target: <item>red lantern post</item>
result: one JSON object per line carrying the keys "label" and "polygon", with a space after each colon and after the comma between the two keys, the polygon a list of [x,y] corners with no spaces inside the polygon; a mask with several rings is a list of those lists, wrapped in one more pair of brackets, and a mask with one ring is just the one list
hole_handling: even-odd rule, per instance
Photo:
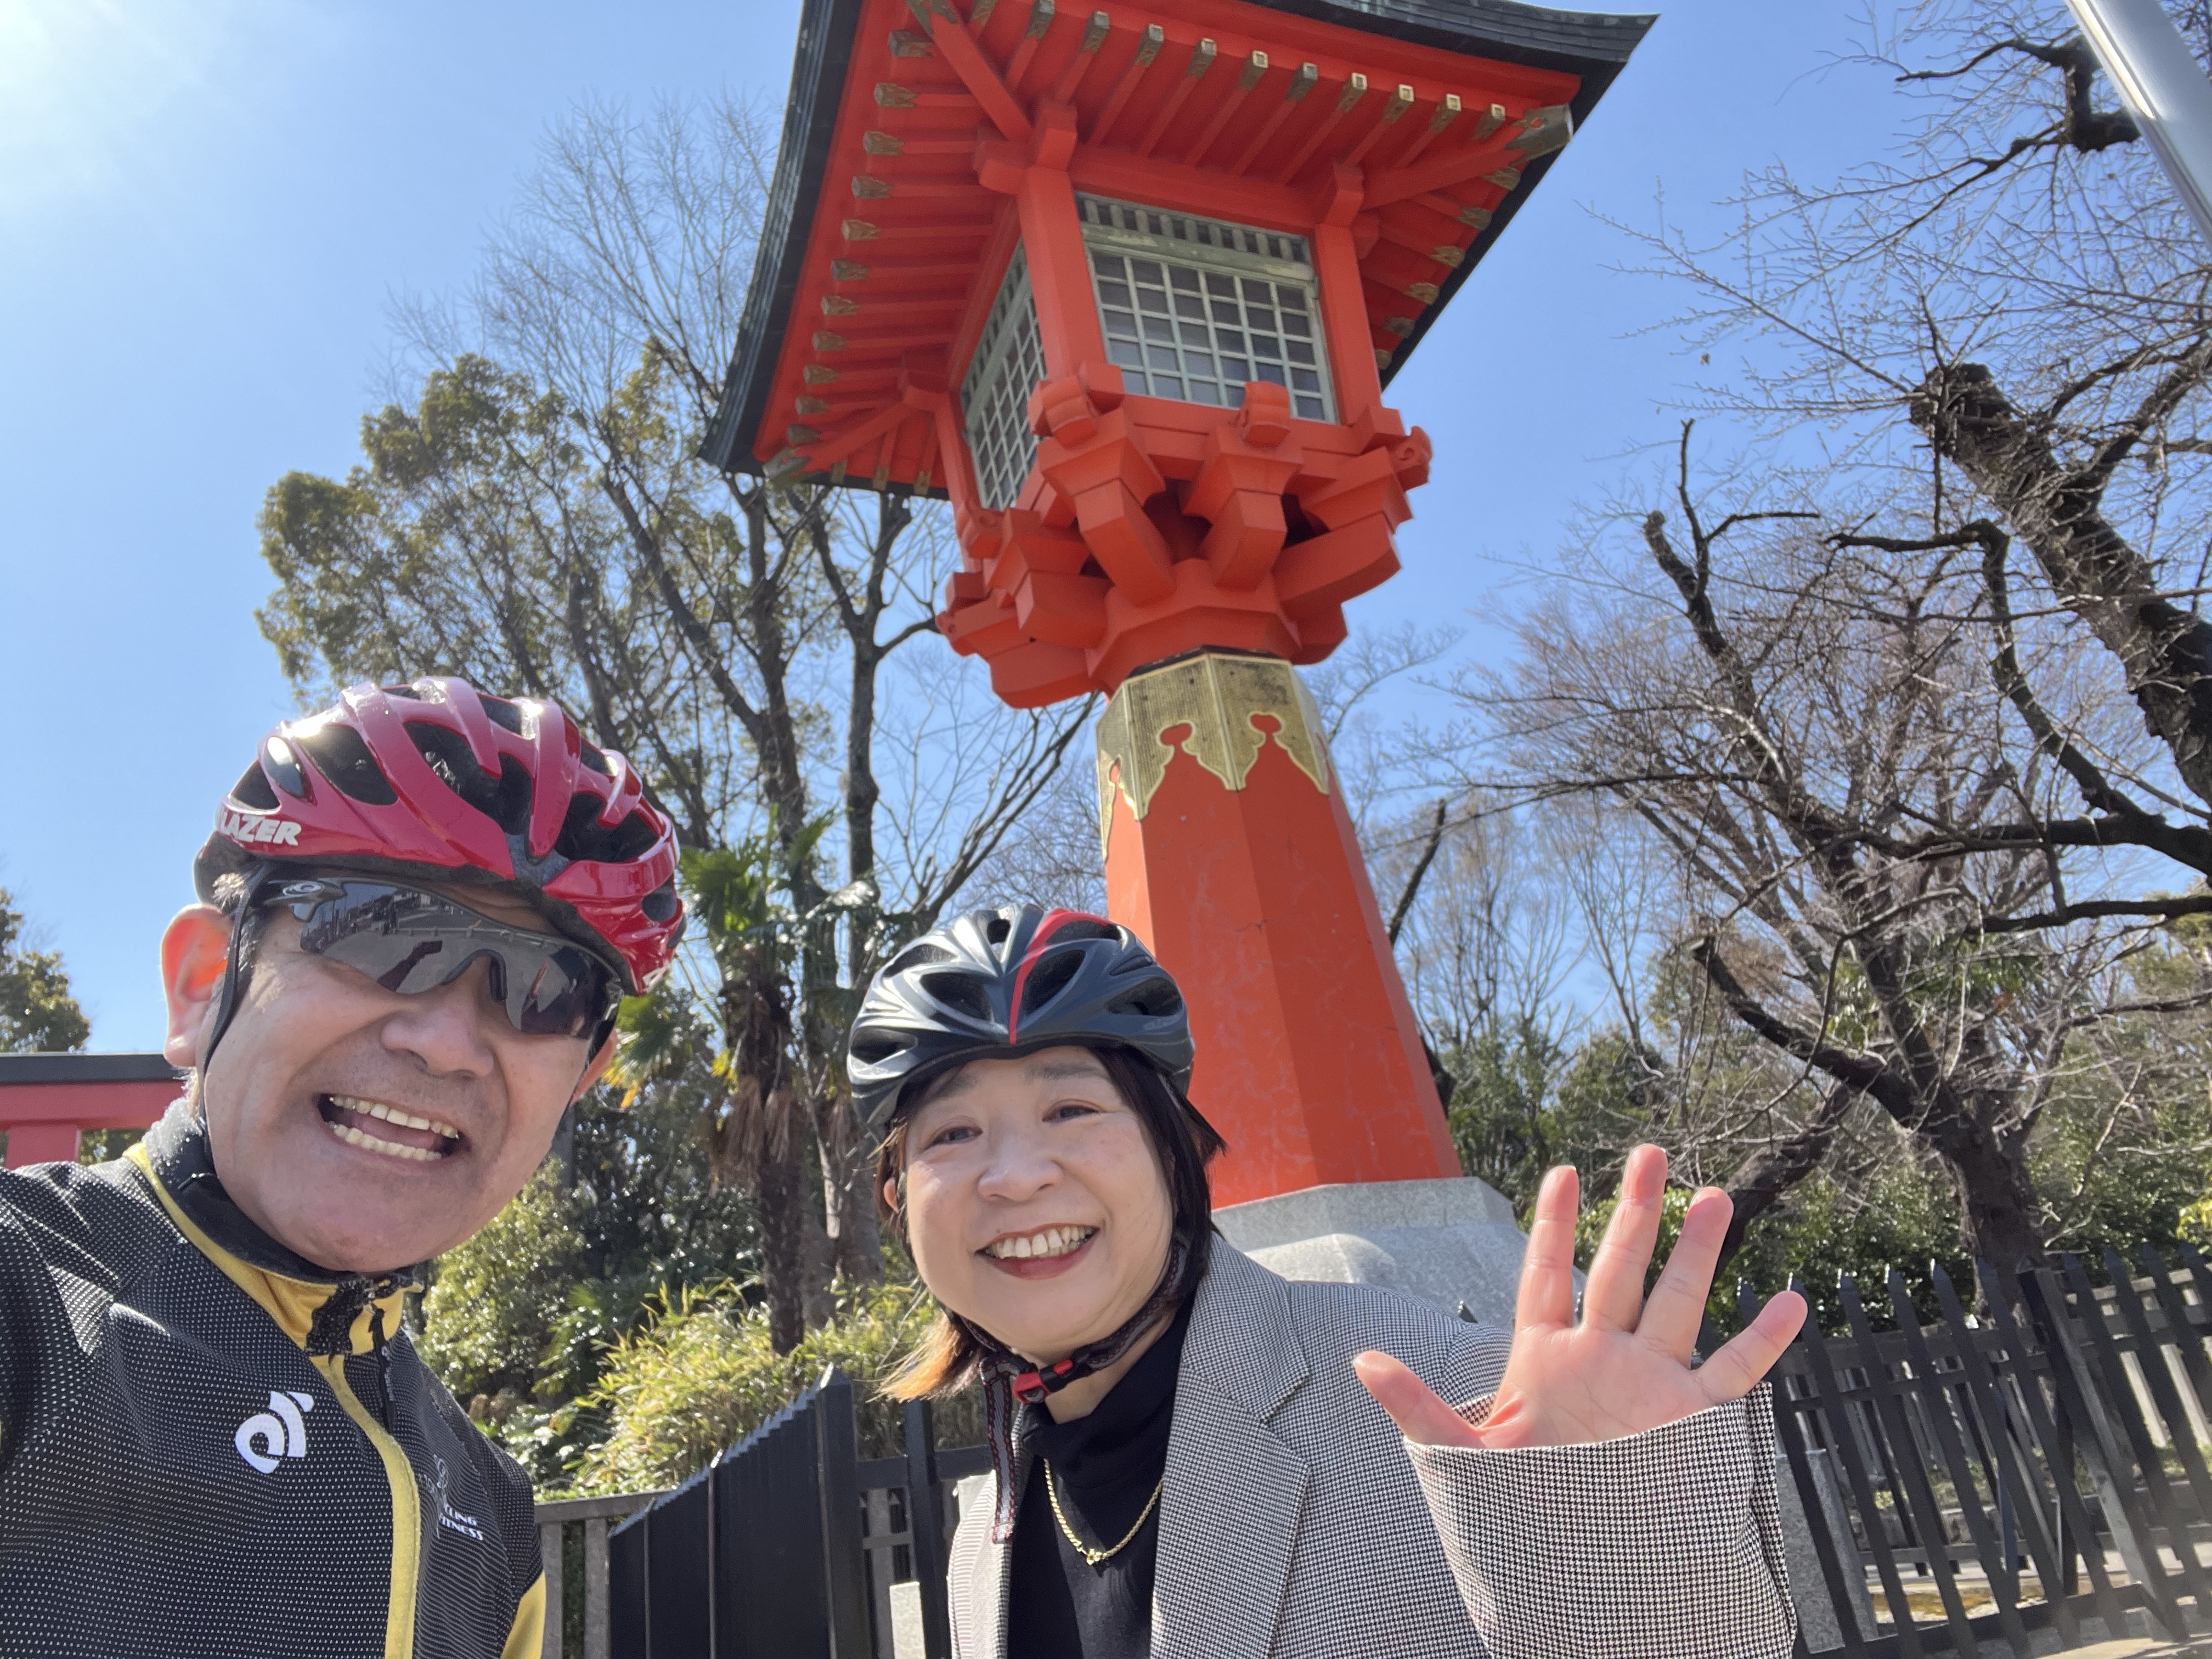
{"label": "red lantern post", "polygon": [[1189,994],[1201,1055],[1193,1093],[1231,1143],[1217,1188],[1224,1204],[1334,1184],[1455,1176],[1460,1170],[1318,720],[1297,674],[1346,639],[1345,604],[1397,570],[1395,535],[1430,466],[1430,441],[1383,403],[1383,387],[1621,66],[1650,20],[1422,0],[1203,0],[1060,13],[1054,0],[810,0],[758,273],[710,456],[732,471],[948,495],[963,554],[938,620],[952,648],[988,662],[994,691],[1017,707],[1104,691],[1097,765],[1110,910],[1148,939]]}

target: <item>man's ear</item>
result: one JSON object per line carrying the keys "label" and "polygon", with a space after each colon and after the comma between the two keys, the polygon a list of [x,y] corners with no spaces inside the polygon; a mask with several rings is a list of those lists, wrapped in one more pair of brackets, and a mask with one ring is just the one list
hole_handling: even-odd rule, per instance
{"label": "man's ear", "polygon": [[611,1032],[593,1055],[572,1093],[571,1103],[580,1098],[599,1082],[615,1057],[619,1040],[619,1032]]}
{"label": "man's ear", "polygon": [[233,922],[216,907],[202,903],[185,907],[168,924],[161,940],[161,963],[168,1018],[163,1054],[172,1064],[182,1067],[198,1066],[202,1060],[201,1045],[226,967]]}

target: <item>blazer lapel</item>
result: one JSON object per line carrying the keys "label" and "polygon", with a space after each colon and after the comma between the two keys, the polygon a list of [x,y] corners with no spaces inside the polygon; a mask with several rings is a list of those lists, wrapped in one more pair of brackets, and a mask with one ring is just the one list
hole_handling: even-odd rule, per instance
{"label": "blazer lapel", "polygon": [[1269,1426],[1269,1419],[1311,1373],[1291,1324],[1284,1282],[1218,1241],[1193,1312],[1180,1374],[1160,1510],[1158,1560],[1154,1589],[1153,1652],[1159,1659],[1265,1659],[1273,1651],[1302,1524],[1310,1471]]}
{"label": "blazer lapel", "polygon": [[[955,1549],[968,1559],[951,1563],[957,1587],[951,1620],[956,1659],[1007,1659],[1011,1543],[994,1543],[989,1535],[993,1492],[989,1479],[979,1481],[974,1524],[975,1547],[971,1554],[958,1547],[967,1543],[969,1511],[964,1504]],[[1014,1450],[1013,1490],[1018,1493],[1025,1488],[1030,1454],[1024,1429],[1024,1413],[1017,1411]]]}

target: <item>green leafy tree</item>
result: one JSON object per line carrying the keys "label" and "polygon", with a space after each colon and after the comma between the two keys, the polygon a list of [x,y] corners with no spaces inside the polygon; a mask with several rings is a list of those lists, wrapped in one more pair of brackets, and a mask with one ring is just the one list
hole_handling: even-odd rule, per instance
{"label": "green leafy tree", "polygon": [[32,950],[26,935],[26,921],[6,890],[0,888],[0,1052],[58,1052],[81,1049],[89,1036],[90,1023],[72,994],[60,953]]}

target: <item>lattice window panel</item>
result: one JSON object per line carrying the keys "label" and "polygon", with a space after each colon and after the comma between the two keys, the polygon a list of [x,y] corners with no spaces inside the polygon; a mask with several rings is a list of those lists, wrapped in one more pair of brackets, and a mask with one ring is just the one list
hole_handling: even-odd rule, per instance
{"label": "lattice window panel", "polygon": [[1045,378],[1044,357],[1024,254],[1018,246],[1006,271],[961,387],[964,426],[982,506],[997,510],[1012,504],[1035,461],[1038,443],[1027,422],[1029,396]]}
{"label": "lattice window panel", "polygon": [[1121,368],[1130,391],[1218,406],[1237,406],[1246,381],[1264,380],[1289,388],[1295,414],[1315,420],[1334,419],[1333,393],[1321,331],[1310,251],[1303,237],[1083,195],[1078,200],[1109,358]]}

